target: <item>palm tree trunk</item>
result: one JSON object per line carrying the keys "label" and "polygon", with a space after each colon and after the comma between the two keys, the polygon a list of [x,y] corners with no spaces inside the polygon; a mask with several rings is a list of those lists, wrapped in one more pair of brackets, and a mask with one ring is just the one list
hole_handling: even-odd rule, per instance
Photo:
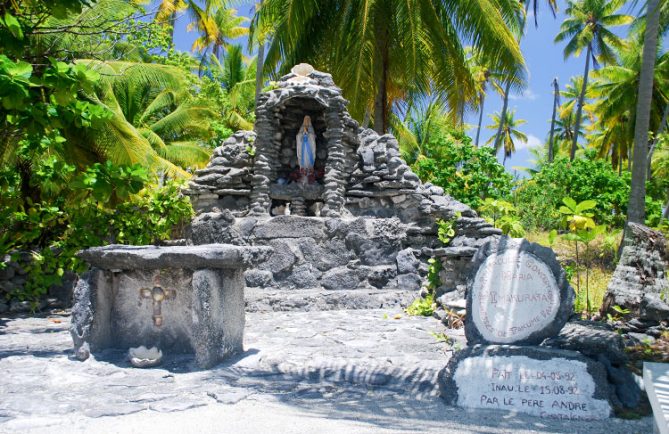
{"label": "palm tree trunk", "polygon": [[265,43],[264,41],[259,44],[257,56],[256,76],[255,101],[256,105],[257,105],[260,94],[262,90],[263,84],[263,77],[264,57]]}
{"label": "palm tree trunk", "polygon": [[[502,137],[502,132],[504,124],[506,117],[506,113],[508,109],[508,102],[511,84],[511,78],[505,85],[504,93],[504,97],[502,111],[500,115],[500,124],[496,133],[494,144],[495,149],[498,149],[500,141]],[[519,46],[523,35],[526,23],[527,14],[529,9],[529,0],[525,4],[525,12],[521,19],[520,28],[520,33],[517,39]]]}
{"label": "palm tree trunk", "polygon": [[583,83],[581,91],[579,97],[576,115],[574,136],[570,152],[570,161],[574,160],[576,151],[579,134],[582,112],[587,87],[588,77],[590,65],[590,60],[592,53],[592,45],[588,44],[585,69],[583,77]]}
{"label": "palm tree trunk", "polygon": [[656,56],[657,42],[659,23],[659,0],[648,0],[646,12],[646,28],[644,38],[644,44],[638,96],[636,111],[636,116],[631,188],[628,209],[628,222],[643,223],[645,214],[645,189],[648,143],[648,133],[653,86],[653,79]]}
{"label": "palm tree trunk", "polygon": [[380,135],[385,134],[387,125],[387,83],[388,61],[387,45],[382,47],[381,60],[381,70],[379,76],[378,86],[374,104],[374,130]]}
{"label": "palm tree trunk", "polygon": [[480,98],[480,110],[478,124],[477,132],[475,140],[475,146],[478,147],[479,145],[480,133],[481,131],[483,115],[484,111],[485,93],[481,91]]}
{"label": "palm tree trunk", "polygon": [[[263,81],[263,73],[264,59],[265,43],[264,38],[262,41],[258,41],[259,43],[257,56],[256,75],[255,103],[257,107],[259,97],[262,89]],[[263,0],[259,1],[260,7],[262,7]]]}
{"label": "palm tree trunk", "polygon": [[669,219],[669,188],[667,191],[667,201],[665,204],[665,205],[662,216],[663,219]]}
{"label": "palm tree trunk", "polygon": [[647,159],[647,179],[650,180],[651,178],[651,166],[653,154],[655,150],[660,137],[663,133],[665,129],[669,115],[669,102],[668,102],[663,113],[663,116],[657,132],[654,137],[654,139],[649,149]]}
{"label": "palm tree trunk", "polygon": [[510,80],[505,86],[503,105],[502,110],[500,116],[500,122],[496,133],[494,145],[495,149],[499,149],[499,143],[502,138],[502,132],[505,122],[504,122],[508,108],[508,100],[511,84]]}
{"label": "palm tree trunk", "polygon": [[549,163],[553,162],[554,156],[554,130],[556,118],[557,109],[559,101],[559,87],[557,77],[553,79],[554,95],[554,100],[552,116],[551,124],[549,141],[548,146],[549,146],[548,153],[548,161]]}

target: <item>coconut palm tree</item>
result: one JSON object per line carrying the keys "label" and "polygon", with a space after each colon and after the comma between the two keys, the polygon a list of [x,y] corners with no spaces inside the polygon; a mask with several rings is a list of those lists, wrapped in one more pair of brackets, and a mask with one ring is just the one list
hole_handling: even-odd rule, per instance
{"label": "coconut palm tree", "polygon": [[[518,35],[518,41],[519,45],[524,33],[526,24],[526,20],[530,5],[532,4],[534,14],[535,26],[538,26],[538,0],[520,0],[519,4],[524,5],[524,14],[521,19]],[[501,119],[505,119],[508,108],[508,100],[514,83],[509,80],[506,84],[502,95],[503,99],[502,111],[500,117]],[[547,4],[555,18],[557,8],[557,2],[554,0],[546,0]],[[495,136],[496,137],[495,146],[499,146],[498,143],[502,136],[503,123],[500,124]]]}
{"label": "coconut palm tree", "polygon": [[[479,147],[480,134],[483,120],[484,106],[488,85],[491,85],[494,90],[501,95],[503,93],[502,84],[507,78],[491,69],[486,66],[476,51],[469,47],[467,49],[467,61],[476,87],[479,116],[475,141],[475,146]],[[519,87],[522,83],[514,77],[511,77],[509,81],[514,82]]]}
{"label": "coconut palm tree", "polygon": [[598,61],[605,64],[614,63],[616,59],[613,48],[622,48],[623,42],[618,36],[611,32],[608,28],[632,23],[633,19],[630,15],[615,14],[624,4],[626,0],[570,0],[566,12],[568,18],[562,23],[560,31],[556,37],[555,42],[568,41],[564,49],[564,57],[577,56],[586,48],[586,59],[582,86],[576,111],[575,126],[576,133],[573,139],[569,158],[573,160],[575,156],[581,122],[584,101],[586,92],[591,58],[596,65]]}
{"label": "coconut palm tree", "polygon": [[391,113],[390,124],[391,130],[398,140],[402,157],[410,164],[416,161],[420,155],[425,155],[425,150],[431,139],[443,131],[453,126],[452,119],[442,100],[432,94],[432,97],[407,107],[405,115],[403,119],[396,113]]}
{"label": "coconut palm tree", "polygon": [[592,131],[586,136],[590,147],[596,149],[598,158],[610,159],[612,167],[622,173],[623,167],[623,163],[627,160],[628,169],[631,163],[629,159],[632,143],[629,138],[633,132],[632,127],[633,123],[630,122],[631,110],[625,110],[607,119],[607,124],[599,120]]}
{"label": "coconut palm tree", "polygon": [[[532,4],[533,13],[534,17],[535,27],[538,27],[538,22],[539,0],[530,0],[526,3]],[[556,17],[556,13],[558,9],[557,0],[546,0],[546,3],[552,13],[554,19]]]}
{"label": "coconut palm tree", "polygon": [[85,95],[89,100],[109,110],[111,118],[91,128],[63,132],[68,141],[64,144],[69,159],[83,166],[94,162],[110,160],[117,164],[130,164],[139,163],[156,171],[161,171],[173,176],[189,176],[183,169],[187,167],[200,167],[206,164],[209,158],[209,152],[199,144],[211,135],[209,124],[217,116],[209,108],[197,104],[187,92],[188,86],[182,70],[172,66],[131,62],[79,60],[79,64],[85,64],[101,74],[101,80],[94,93]]}
{"label": "coconut palm tree", "polygon": [[214,55],[210,55],[209,71],[225,90],[228,96],[230,104],[227,111],[224,115],[227,125],[233,129],[244,129],[249,130],[253,129],[253,113],[255,101],[254,97],[255,87],[256,65],[255,59],[244,59],[241,45],[231,45],[225,54],[222,62]]}
{"label": "coconut palm tree", "polygon": [[193,43],[192,48],[193,51],[203,52],[205,54],[210,48],[214,55],[218,57],[222,49],[227,49],[229,46],[229,40],[238,38],[248,34],[248,28],[241,25],[249,20],[245,17],[240,17],[236,15],[237,10],[222,7],[218,7],[208,18],[204,9],[194,9],[200,19],[196,20],[189,24],[188,31],[196,27],[200,35]]}
{"label": "coconut palm tree", "polygon": [[[574,113],[566,110],[558,109],[558,116],[555,122],[555,139],[553,147],[553,155],[562,154],[568,154],[575,132],[574,117]],[[583,131],[579,131],[579,134],[583,134]]]}
{"label": "coconut palm tree", "polygon": [[[660,40],[669,34],[669,1],[665,0],[659,0],[659,22],[658,37]],[[632,26],[632,31],[636,31],[643,35],[645,31],[647,13],[643,13],[637,18]],[[636,6],[639,2],[638,0],[633,0],[632,5]],[[644,6],[647,2],[641,2]],[[649,10],[647,7],[645,11]]]}
{"label": "coconut palm tree", "polygon": [[494,122],[486,128],[493,130],[498,130],[500,124],[503,125],[502,130],[502,140],[498,142],[494,136],[489,139],[487,143],[496,142],[500,144],[494,148],[497,153],[502,146],[504,150],[503,165],[505,165],[506,159],[516,152],[516,148],[514,139],[527,142],[527,136],[518,130],[517,127],[526,123],[526,121],[521,119],[514,119],[515,114],[515,110],[507,111],[504,121],[501,116],[498,112],[490,116]]}
{"label": "coconut palm tree", "polygon": [[188,30],[196,29],[200,35],[193,45],[193,50],[202,50],[210,46],[216,47],[224,46],[226,38],[234,38],[245,34],[239,25],[247,19],[235,16],[236,11],[227,8],[228,0],[205,0],[201,1],[189,0],[160,0],[155,18],[157,22],[171,26],[172,30],[172,45],[173,41],[176,21],[179,12],[185,13],[190,19]]}
{"label": "coconut palm tree", "polygon": [[554,158],[554,139],[555,125],[557,113],[558,109],[560,105],[560,93],[559,88],[558,79],[559,78],[555,77],[552,82],[554,96],[553,109],[551,120],[551,124],[548,145],[547,160],[550,164]]}
{"label": "coconut palm tree", "polygon": [[422,93],[433,89],[442,92],[452,113],[460,113],[463,106],[477,97],[474,81],[467,67],[463,41],[468,41],[478,49],[491,67],[509,76],[523,77],[523,59],[510,27],[518,26],[518,3],[514,0],[450,0],[439,2],[420,0],[397,1],[385,0],[324,2],[315,0],[265,0],[253,21],[259,25],[270,24],[276,30],[269,46],[265,63],[268,70],[278,68],[282,73],[298,62],[311,62],[315,67],[331,72],[352,104],[350,108],[354,116],[361,118],[367,108],[373,107],[375,131],[386,132],[390,112],[394,102],[407,96],[409,92]]}
{"label": "coconut palm tree", "polygon": [[[559,107],[559,113],[562,115],[567,112],[574,113],[580,96],[584,81],[582,76],[575,76],[570,78],[570,81],[565,86],[564,90],[560,90],[560,96],[563,101]],[[592,90],[592,83],[586,83],[586,90],[583,108],[583,115],[589,119],[592,123],[594,120],[594,105],[587,101],[594,100],[595,96],[594,92]]]}
{"label": "coconut palm tree", "polygon": [[[602,139],[599,143],[599,155],[603,157],[611,155],[614,168],[620,155],[627,156],[615,150],[631,150],[634,139],[634,131],[632,127],[635,123],[639,84],[642,60],[643,42],[641,34],[633,34],[625,46],[617,51],[619,60],[616,65],[606,66],[595,73],[592,88],[592,93],[595,97],[594,112],[598,119],[595,127],[604,132]],[[662,55],[656,49],[656,65],[653,77],[653,87],[649,118],[649,129],[656,132],[661,128],[663,115],[669,105],[669,52]]]}
{"label": "coconut palm tree", "polygon": [[[251,21],[249,44],[249,51],[253,45],[257,45],[256,66],[256,82],[255,99],[256,105],[263,87],[264,79],[264,70],[265,52],[266,44],[273,32],[273,23],[268,20],[263,22],[263,26],[259,26],[257,21]],[[255,6],[256,16],[258,16],[258,12],[263,6],[263,0],[260,0]]]}
{"label": "coconut palm tree", "polygon": [[654,76],[660,21],[660,0],[648,0],[646,4],[646,26],[644,34],[644,41],[636,110],[636,114],[631,187],[627,218],[628,222],[644,224],[645,212],[645,190],[647,163],[648,133],[653,95]]}

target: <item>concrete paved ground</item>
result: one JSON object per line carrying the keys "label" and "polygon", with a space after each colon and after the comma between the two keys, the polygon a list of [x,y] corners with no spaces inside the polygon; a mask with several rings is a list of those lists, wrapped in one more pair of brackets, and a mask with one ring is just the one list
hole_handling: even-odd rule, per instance
{"label": "concrete paved ground", "polygon": [[[498,433],[506,432],[641,433],[653,431],[650,417],[635,421],[611,420],[599,422],[560,422],[504,412],[470,411],[445,406],[437,394],[435,376],[448,360],[453,349],[465,343],[461,331],[445,330],[438,321],[431,318],[408,317],[399,311],[383,310],[247,313],[245,353],[211,370],[198,370],[190,356],[170,356],[160,368],[141,370],[130,367],[124,351],[108,350],[82,363],[72,359],[68,315],[53,315],[43,318],[5,318],[0,321],[0,432],[68,433],[77,432],[106,433],[405,433],[411,432]],[[450,336],[448,344],[442,338],[445,331]]]}

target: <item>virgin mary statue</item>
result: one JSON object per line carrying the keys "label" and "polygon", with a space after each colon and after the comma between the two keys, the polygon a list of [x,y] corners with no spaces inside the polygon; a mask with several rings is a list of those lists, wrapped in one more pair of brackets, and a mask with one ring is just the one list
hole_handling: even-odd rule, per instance
{"label": "virgin mary statue", "polygon": [[300,128],[296,137],[297,152],[298,164],[302,172],[303,178],[307,178],[312,175],[315,161],[316,146],[315,133],[312,125],[310,116],[305,116],[301,127]]}

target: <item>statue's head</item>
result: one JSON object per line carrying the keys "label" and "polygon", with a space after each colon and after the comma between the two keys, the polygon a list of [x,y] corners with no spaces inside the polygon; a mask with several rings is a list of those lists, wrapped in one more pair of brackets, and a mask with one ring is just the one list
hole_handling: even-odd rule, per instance
{"label": "statue's head", "polygon": [[304,117],[303,126],[310,126],[311,124],[311,119],[308,115]]}

